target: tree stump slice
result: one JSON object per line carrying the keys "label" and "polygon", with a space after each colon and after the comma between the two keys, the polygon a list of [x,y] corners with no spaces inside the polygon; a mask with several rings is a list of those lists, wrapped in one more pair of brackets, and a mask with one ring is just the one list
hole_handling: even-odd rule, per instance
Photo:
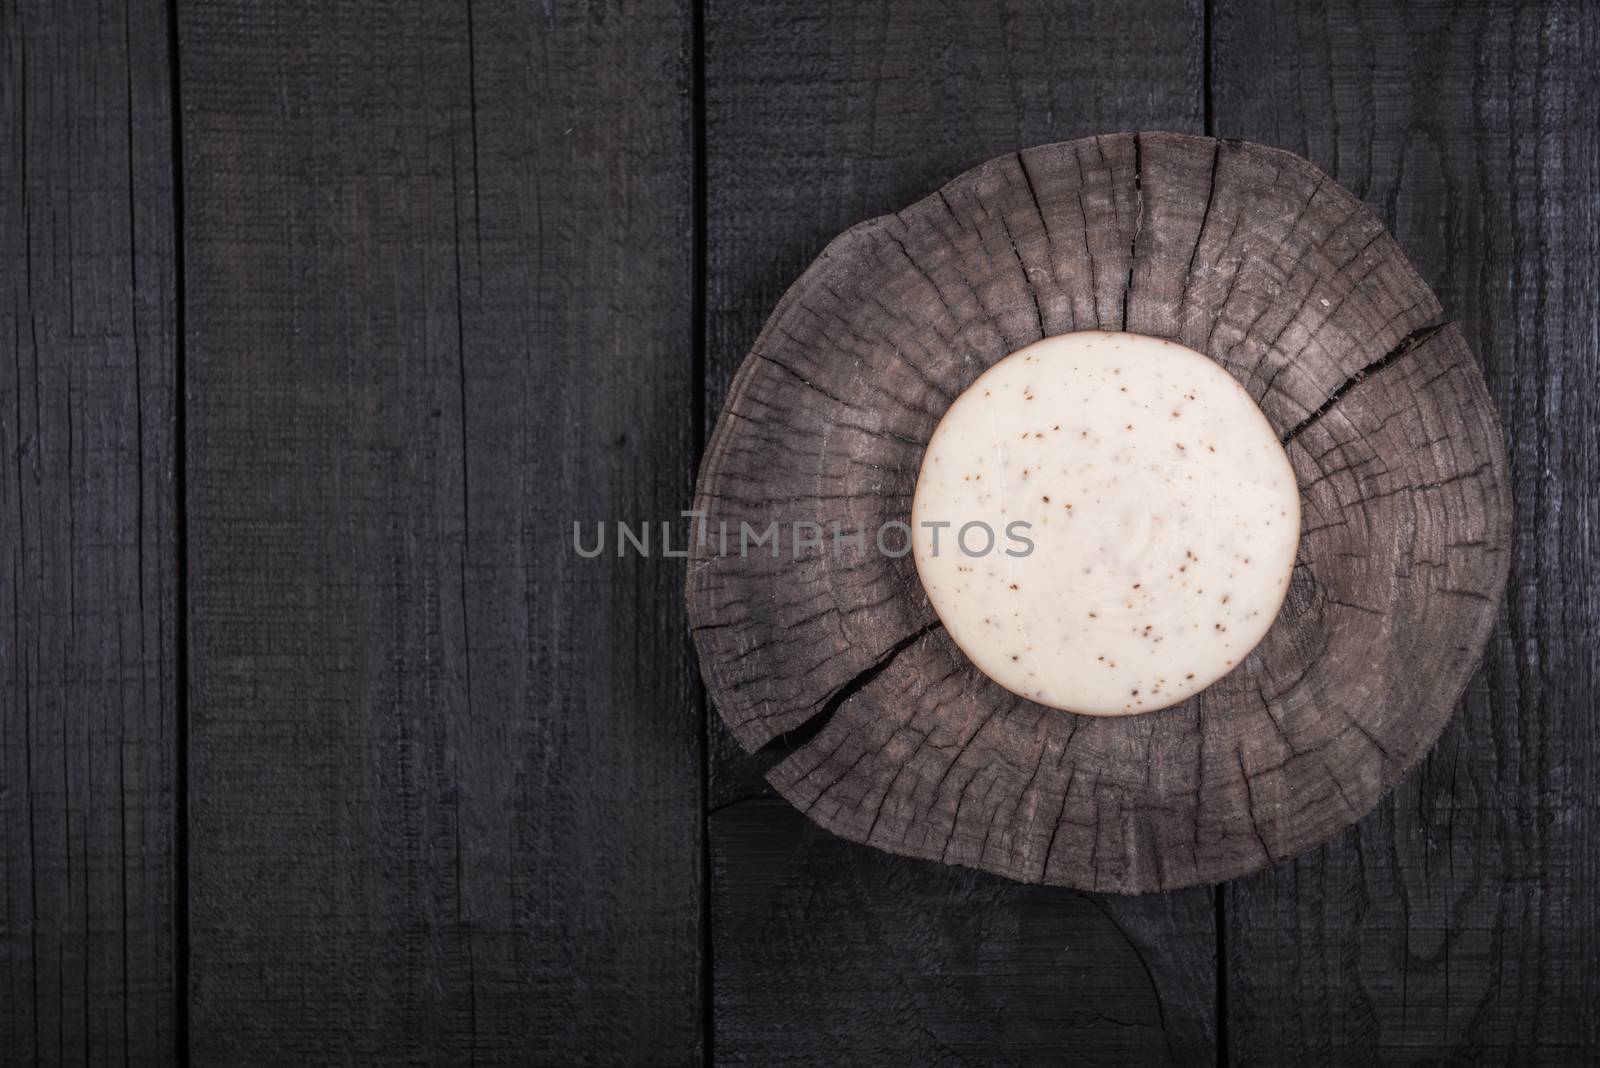
{"label": "tree stump slice", "polygon": [[[1165,133],[1102,136],[1040,147],[983,163],[902,212],[861,223],[835,239],[784,295],[736,376],[703,462],[695,500],[710,536],[692,546],[686,594],[692,632],[712,701],[739,742],[752,751],[808,724],[807,738],[770,771],[769,781],[788,800],[833,833],[892,852],[980,868],[1020,880],[1131,894],[1224,880],[1310,849],[1360,818],[1437,740],[1481,655],[1502,596],[1509,561],[1510,509],[1503,439],[1476,359],[1392,239],[1366,208],[1306,160],[1263,145]],[[1020,699],[979,673],[946,637],[923,593],[911,558],[878,553],[870,532],[908,516],[924,447],[949,403],[989,365],[1041,337],[1085,329],[1127,330],[1179,341],[1214,358],[1247,388],[1282,435],[1302,491],[1302,537],[1289,595],[1269,635],[1234,672],[1180,706],[1121,719],[1073,715]],[[720,554],[717,529],[776,523],[868,530],[865,547]]]}

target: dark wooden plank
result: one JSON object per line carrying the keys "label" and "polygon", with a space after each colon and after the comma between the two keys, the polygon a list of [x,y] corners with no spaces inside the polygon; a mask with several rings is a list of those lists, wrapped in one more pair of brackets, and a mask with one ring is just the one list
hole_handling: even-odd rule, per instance
{"label": "dark wooden plank", "polygon": [[581,560],[571,550],[573,520],[673,518],[688,502],[692,444],[689,19],[683,3],[520,6],[509,2],[301,4],[242,1],[180,4],[188,252],[192,659],[192,946],[195,1061],[693,1062],[701,1048],[701,718],[683,636],[680,563],[663,559]]}
{"label": "dark wooden plank", "polygon": [[1215,112],[1218,132],[1274,142],[1311,157],[1380,212],[1482,360],[1508,436],[1516,534],[1506,606],[1484,665],[1437,749],[1370,817],[1323,850],[1230,886],[1227,897],[1228,1047],[1240,1063],[1272,1062],[1293,1049],[1311,1062],[1362,1063],[1380,1059],[1591,1062],[1600,1054],[1597,862],[1593,792],[1599,770],[1593,720],[1600,683],[1593,628],[1600,601],[1600,459],[1595,428],[1600,412],[1600,226],[1593,208],[1600,153],[1600,11],[1590,4],[1482,5],[1340,1],[1288,9],[1278,4],[1222,0],[1215,11]]}
{"label": "dark wooden plank", "polygon": [[784,801],[755,798],[721,812],[712,824],[716,1012],[714,1030],[718,1062],[755,1065],[864,1064],[1207,1064],[1215,1057],[1212,905],[1210,893],[1179,893],[1139,898],[1096,895],[1016,884],[966,868],[918,863],[853,845],[822,830]]}
{"label": "dark wooden plank", "polygon": [[[1166,899],[1087,898],[882,854],[828,837],[786,806],[764,801],[763,771],[808,733],[805,727],[752,757],[711,716],[714,1052],[731,1062],[818,1061],[852,1050],[855,1060],[948,1061],[959,1055],[1000,1063],[1071,1051],[1074,1036],[1090,1046],[1195,1061],[1214,1055],[1214,948],[1211,893],[1200,889]],[[967,168],[1008,150],[1095,133],[1152,128],[1199,132],[1202,121],[1202,7],[1099,2],[919,5],[892,0],[824,5],[712,0],[705,11],[707,232],[706,411],[715,418],[735,370],[784,290],[835,234],[864,219],[909,205]],[[1112,953],[1071,967],[1019,936],[982,944],[982,921],[958,916],[1038,917],[1048,947],[1058,948],[1083,926]],[[1155,983],[1127,968],[1129,949],[1102,923],[1104,908],[1164,950],[1149,956]],[[1115,999],[1138,1038],[1115,1045],[1109,1020],[1074,1014],[1073,1002],[1104,1006]],[[996,1026],[988,1011],[1003,1003],[1018,1029]]]}
{"label": "dark wooden plank", "polygon": [[0,592],[0,1055],[17,1063],[155,1063],[169,1061],[177,1050],[174,887],[177,603],[175,521],[175,245],[167,26],[164,6],[20,3],[0,13],[0,89],[6,150],[0,153],[0,262],[6,293],[0,312]]}

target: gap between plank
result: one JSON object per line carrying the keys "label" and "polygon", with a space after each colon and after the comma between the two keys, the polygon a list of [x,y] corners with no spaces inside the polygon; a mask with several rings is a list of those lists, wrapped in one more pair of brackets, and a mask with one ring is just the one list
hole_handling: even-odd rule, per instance
{"label": "gap between plank", "polygon": [[167,0],[167,56],[169,71],[169,139],[171,146],[171,204],[173,232],[174,322],[173,378],[174,396],[174,500],[176,614],[175,637],[175,699],[173,915],[174,943],[174,1061],[185,1068],[191,1063],[190,1021],[190,931],[188,746],[189,742],[189,641],[187,467],[187,410],[186,293],[183,123],[178,0]]}
{"label": "gap between plank", "polygon": [[1228,1009],[1226,899],[1226,884],[1218,884],[1214,891],[1214,917],[1216,966],[1217,1064],[1225,1067],[1229,1063],[1228,1044]]}
{"label": "gap between plank", "polygon": [[1205,0],[1202,13],[1202,47],[1203,51],[1202,78],[1203,133],[1208,136],[1215,136],[1214,103],[1212,80],[1213,50],[1213,0]]}
{"label": "gap between plank", "polygon": [[[706,389],[707,385],[707,227],[708,205],[707,186],[704,0],[691,0],[690,11],[691,120],[690,127],[691,163],[691,392],[690,404],[693,448],[690,467],[690,508],[692,503],[707,435]],[[702,1064],[711,1065],[714,1057],[712,901],[712,873],[709,801],[711,794],[710,702],[687,635],[685,654],[696,668],[693,673],[698,710],[701,782],[700,813],[701,848],[700,937],[700,1019]]]}

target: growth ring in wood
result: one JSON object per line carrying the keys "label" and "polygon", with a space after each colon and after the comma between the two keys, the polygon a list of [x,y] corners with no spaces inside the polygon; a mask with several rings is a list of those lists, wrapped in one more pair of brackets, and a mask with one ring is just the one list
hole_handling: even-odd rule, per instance
{"label": "growth ring in wood", "polygon": [[[690,624],[711,699],[736,738],[750,750],[809,723],[822,727],[770,771],[772,786],[826,829],[888,851],[986,869],[1020,880],[1131,894],[1229,879],[1314,847],[1362,816],[1437,740],[1479,659],[1497,611],[1509,563],[1509,498],[1503,442],[1483,378],[1459,332],[1380,223],[1353,197],[1303,158],[1258,144],[1146,132],[1047,145],[988,161],[899,213],[863,222],[836,238],[783,296],[734,380],[701,468],[687,590]],[[908,518],[924,446],[950,402],[989,365],[1042,337],[1100,328],[1174,339],[1213,358],[1250,392],[1282,436],[1301,489],[1302,535],[1288,598],[1267,637],[1235,671],[1180,705],[1143,715],[1105,719],[1052,710],[1013,695],[973,668],[943,632],[907,556],[879,550],[873,533]],[[722,549],[717,532],[776,523],[783,551]],[[793,523],[819,525],[824,543],[794,556],[789,536]]]}

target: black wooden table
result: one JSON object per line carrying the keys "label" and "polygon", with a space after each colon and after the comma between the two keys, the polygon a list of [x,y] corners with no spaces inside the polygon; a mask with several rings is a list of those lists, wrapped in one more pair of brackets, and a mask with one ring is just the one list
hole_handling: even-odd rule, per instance
{"label": "black wooden table", "polygon": [[[1091,0],[963,2],[739,0],[65,3],[23,0],[0,11],[0,261],[8,294],[0,310],[0,1060],[57,1063],[857,1063],[1587,1061],[1600,1057],[1596,695],[1600,685],[1600,8],[1593,4]],[[684,631],[682,560],[576,556],[573,521],[670,519],[689,503],[697,456],[735,368],[782,291],[837,230],[920,197],[969,165],[1022,146],[1128,128],[1248,137],[1306,154],[1380,213],[1480,355],[1508,437],[1517,532],[1506,603],[1486,660],[1438,748],[1371,816],[1316,853],[1217,888],[1121,899],[1024,886],[843,844],[770,795],[761,774],[781,753],[742,754],[707,710]]]}

